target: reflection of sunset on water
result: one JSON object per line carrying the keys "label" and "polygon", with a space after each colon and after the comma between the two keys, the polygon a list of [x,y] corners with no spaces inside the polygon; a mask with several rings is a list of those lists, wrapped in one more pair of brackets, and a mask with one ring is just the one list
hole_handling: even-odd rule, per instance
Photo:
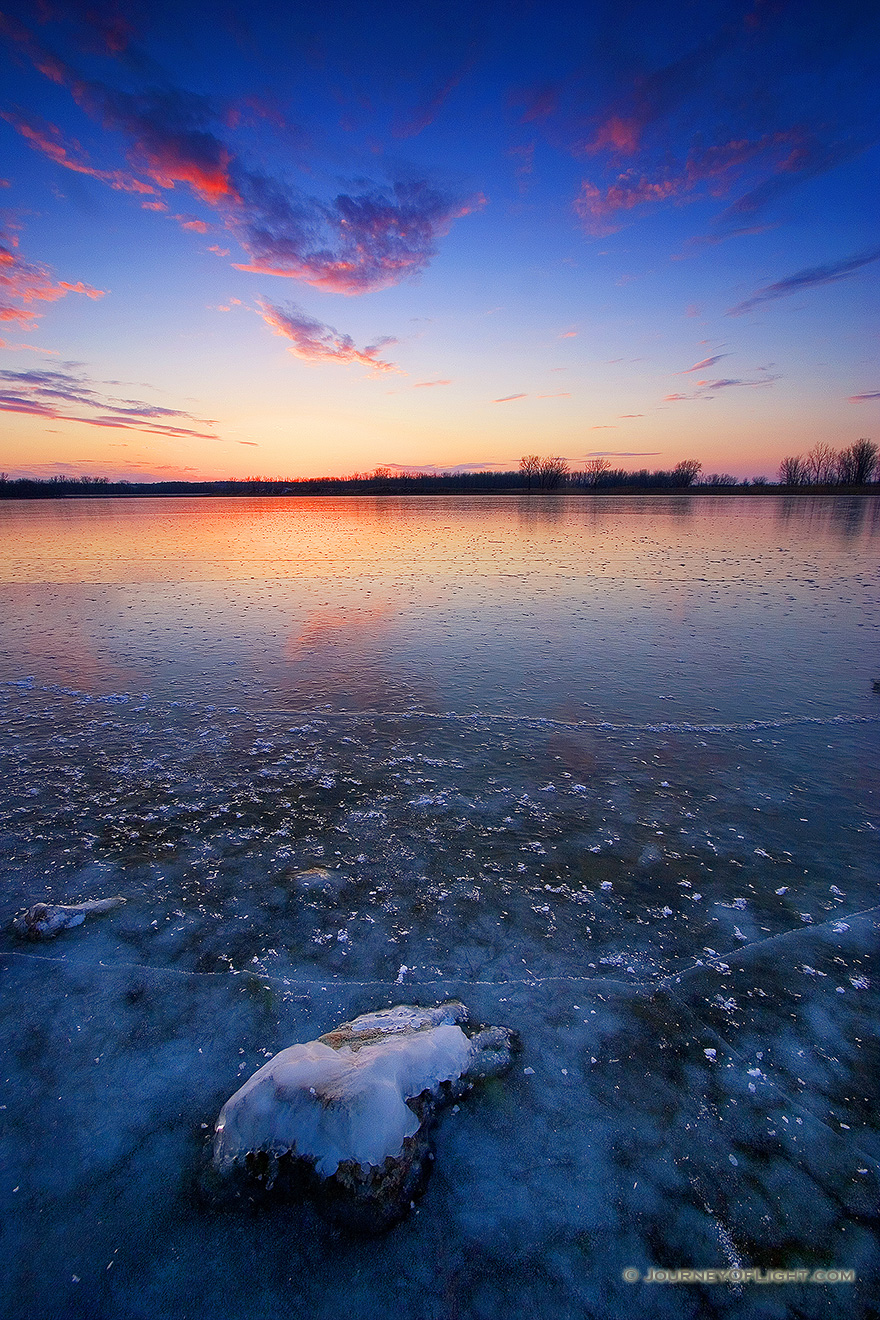
{"label": "reflection of sunset on water", "polygon": [[[305,708],[315,703],[353,708],[507,709],[512,704],[566,719],[622,718],[637,709],[650,719],[714,718],[736,705],[772,715],[793,708],[791,675],[810,674],[808,704],[829,702],[840,675],[832,627],[873,608],[868,574],[878,529],[876,501],[835,499],[538,496],[402,499],[83,500],[1,505],[6,646],[0,673],[13,678],[27,672],[106,691],[129,685],[160,694],[198,691],[210,684],[219,700]],[[854,669],[868,663],[852,647],[841,663]]]}
{"label": "reflection of sunset on water", "polygon": [[291,658],[295,658],[302,652],[317,647],[350,647],[363,643],[369,644],[388,623],[396,612],[390,603],[373,607],[349,610],[320,607],[309,616],[298,633],[291,632],[285,652]]}
{"label": "reflection of sunset on water", "polygon": [[818,570],[832,576],[847,568],[851,543],[877,534],[880,524],[877,501],[812,497],[698,499],[687,496],[533,496],[422,497],[420,498],[187,499],[75,500],[0,504],[0,578],[5,581],[69,581],[120,582],[281,579],[356,578],[411,571],[421,593],[435,588],[435,574],[461,585],[476,573],[498,574],[500,589],[509,575],[541,573],[646,579],[691,578],[693,553],[701,554],[700,578],[726,580],[731,573],[775,581],[780,571],[780,535],[808,553],[811,537],[820,535],[827,551]]}

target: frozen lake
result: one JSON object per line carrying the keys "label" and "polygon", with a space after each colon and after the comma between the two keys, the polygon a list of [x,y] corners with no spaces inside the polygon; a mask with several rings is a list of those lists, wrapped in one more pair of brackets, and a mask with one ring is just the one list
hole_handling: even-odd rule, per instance
{"label": "frozen lake", "polygon": [[[0,501],[0,709],[2,716],[0,1221],[4,1308],[11,1317],[192,1320],[581,1318],[862,1317],[878,1294],[878,812],[880,498],[754,496]],[[198,1170],[220,1106],[272,1053],[376,1007],[462,998],[474,1019],[516,1027],[524,1046],[507,1076],[486,1083],[439,1122],[435,1172],[415,1213],[383,1238],[362,1240],[325,1225],[309,1206],[209,1206],[198,1193]],[[854,1284],[627,1284],[622,1271],[656,1268],[854,1269]],[[40,900],[66,904],[119,894],[127,905],[43,944],[22,943],[9,929],[15,912]]]}

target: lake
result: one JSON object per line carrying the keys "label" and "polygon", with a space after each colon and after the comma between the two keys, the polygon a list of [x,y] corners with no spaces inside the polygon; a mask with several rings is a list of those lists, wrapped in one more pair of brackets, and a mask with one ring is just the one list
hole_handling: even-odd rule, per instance
{"label": "lake", "polygon": [[[455,1317],[839,1317],[865,1314],[878,1282],[877,895],[880,498],[735,495],[249,499],[113,499],[0,502],[3,1084],[0,1136],[4,1293],[13,1316],[105,1318]],[[413,1214],[384,1237],[365,1240],[323,1223],[309,1204],[210,1204],[200,1193],[199,1173],[221,1104],[274,1052],[376,1007],[462,998],[475,1021],[516,1027],[524,1047],[505,1076],[481,1085],[437,1126],[435,1170]],[[127,905],[39,945],[15,938],[11,918],[34,902],[72,903],[122,894]],[[855,1270],[856,1282],[674,1284],[624,1281],[655,1268]]]}

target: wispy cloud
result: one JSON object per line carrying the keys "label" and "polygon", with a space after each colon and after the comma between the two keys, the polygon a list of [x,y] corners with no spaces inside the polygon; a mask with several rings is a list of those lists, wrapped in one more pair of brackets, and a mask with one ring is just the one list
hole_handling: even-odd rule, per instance
{"label": "wispy cloud", "polygon": [[202,203],[219,211],[227,228],[234,234],[251,260],[237,263],[237,269],[298,280],[322,289],[353,295],[390,287],[422,271],[435,254],[437,242],[454,221],[480,208],[486,200],[480,195],[462,196],[435,185],[423,177],[401,175],[385,184],[365,182],[328,200],[317,199],[249,165],[223,134],[225,124],[210,99],[169,86],[152,87],[134,94],[86,79],[41,46],[19,23],[0,24],[49,79],[67,88],[79,106],[106,127],[125,134],[135,174],[94,169],[52,128],[42,129],[12,115],[10,122],[39,150],[64,167],[93,176],[112,187],[150,193],[186,185]]}
{"label": "wispy cloud", "polygon": [[778,132],[751,139],[746,137],[727,140],[708,147],[702,146],[692,148],[683,161],[667,160],[659,167],[631,167],[619,173],[611,184],[599,186],[592,180],[584,180],[574,208],[587,232],[600,236],[617,230],[620,226],[618,215],[647,205],[673,201],[680,202],[728,193],[747,166],[759,164],[766,170],[783,170],[792,154],[792,144],[800,136],[790,132]]}
{"label": "wispy cloud", "polygon": [[129,172],[117,170],[101,170],[90,165],[83,157],[82,149],[77,142],[65,142],[59,129],[54,125],[27,119],[10,111],[2,111],[0,115],[36,150],[70,171],[97,179],[117,191],[157,195],[157,188],[145,182]]}
{"label": "wispy cloud", "polygon": [[880,259],[880,246],[861,254],[836,262],[805,269],[781,280],[765,286],[757,291],[749,298],[728,310],[727,315],[736,316],[745,314],[763,303],[792,295],[811,288],[838,282],[847,278],[863,267]]}
{"label": "wispy cloud", "polygon": [[332,362],[345,364],[356,362],[374,371],[399,371],[395,364],[378,357],[380,349],[398,341],[388,337],[362,350],[357,349],[352,338],[313,318],[292,303],[283,308],[261,299],[259,303],[259,313],[275,334],[290,341],[288,351],[309,363]]}
{"label": "wispy cloud", "polygon": [[69,293],[81,293],[92,300],[104,296],[104,292],[81,282],[57,281],[47,266],[26,261],[19,253],[17,236],[10,230],[0,228],[0,322],[14,323],[31,329],[42,314],[34,309],[33,303],[58,301]]}
{"label": "wispy cloud", "polygon": [[708,368],[730,354],[723,353],[710,357],[706,358],[689,368],[677,374],[687,374]]}
{"label": "wispy cloud", "polygon": [[29,415],[50,420],[77,422],[101,428],[123,429],[172,437],[217,439],[215,434],[190,427],[171,424],[171,418],[211,425],[188,412],[130,399],[119,399],[105,395],[86,375],[69,368],[65,370],[34,369],[22,371],[0,370],[0,411]]}
{"label": "wispy cloud", "polygon": [[409,138],[419,134],[433,122],[450,95],[473,66],[474,58],[473,54],[456,69],[439,83],[433,90],[428,93],[409,115],[397,119],[392,128],[395,138]]}
{"label": "wispy cloud", "polygon": [[873,391],[854,395],[849,397],[848,401],[852,403],[858,403],[876,399],[880,399],[880,391]]}
{"label": "wispy cloud", "polygon": [[527,394],[522,393],[520,394],[516,394],[495,399],[494,402],[498,403],[517,400],[527,397]]}
{"label": "wispy cloud", "polygon": [[849,140],[829,143],[802,137],[777,165],[771,177],[762,181],[739,198],[722,214],[721,221],[741,222],[744,217],[756,215],[801,182],[820,176],[841,164],[863,153],[871,143],[865,141]]}
{"label": "wispy cloud", "polygon": [[663,402],[706,400],[712,399],[718,392],[732,388],[764,389],[770,386],[782,377],[766,374],[756,380],[729,378],[710,380],[697,380],[696,389],[693,394],[671,393],[663,397]]}
{"label": "wispy cloud", "polygon": [[453,383],[448,379],[438,379],[438,380],[418,382],[414,383],[413,388],[428,388],[438,386],[444,386]]}

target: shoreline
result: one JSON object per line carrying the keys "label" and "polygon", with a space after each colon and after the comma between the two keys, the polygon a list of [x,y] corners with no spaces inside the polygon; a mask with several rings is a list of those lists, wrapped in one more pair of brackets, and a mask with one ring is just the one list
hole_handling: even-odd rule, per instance
{"label": "shoreline", "polygon": [[[880,496],[880,483],[863,486],[782,486],[778,485],[669,487],[623,486],[598,489],[575,489],[532,491],[509,487],[419,490],[355,489],[345,486],[339,489],[327,489],[324,482],[317,480],[313,484],[321,489],[298,489],[299,482],[280,489],[261,489],[261,483],[236,482],[233,489],[210,489],[215,483],[194,483],[190,486],[174,483],[141,484],[133,488],[115,484],[91,489],[53,489],[48,482],[44,489],[13,492],[0,488],[0,502],[166,498],[262,499],[343,498],[411,499],[444,497],[467,498],[494,496],[536,500],[575,498],[588,500],[607,497],[700,498],[784,497],[789,498],[870,498]],[[266,481],[265,486],[275,486],[274,482]],[[301,486],[312,485],[310,479]]]}

